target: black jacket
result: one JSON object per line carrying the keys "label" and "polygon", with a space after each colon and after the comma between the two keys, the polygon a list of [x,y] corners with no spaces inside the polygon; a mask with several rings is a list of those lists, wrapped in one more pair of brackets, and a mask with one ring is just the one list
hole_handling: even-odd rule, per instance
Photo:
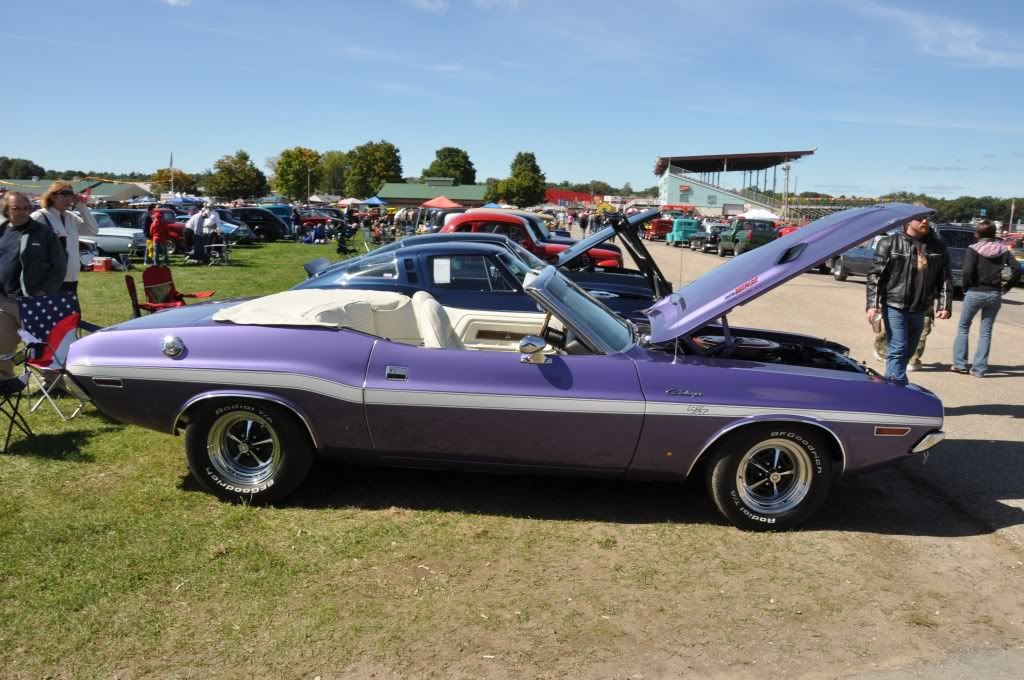
{"label": "black jacket", "polygon": [[[912,291],[913,265],[915,257],[915,240],[901,231],[881,239],[875,250],[873,264],[867,278],[867,309],[880,308],[886,305],[907,311],[923,311],[923,309],[912,309]],[[934,301],[936,311],[951,311],[953,294],[952,273],[946,245],[934,235],[930,235],[924,242],[928,263],[925,285],[925,300],[930,305]]]}
{"label": "black jacket", "polygon": [[[976,245],[967,249],[963,264],[963,290],[996,291],[1002,289],[1006,292],[1021,280],[1021,266],[1009,251],[992,239],[984,239]],[[1011,278],[1004,288],[1002,280],[1002,272],[1004,267],[1009,267],[1011,271]],[[988,256],[981,254],[987,250],[998,251],[996,255]]]}
{"label": "black jacket", "polygon": [[[64,279],[67,265],[67,258],[62,244],[48,224],[31,219],[21,230],[19,249],[21,265],[21,286],[23,295],[53,294],[59,290]],[[3,228],[13,228],[5,217],[0,223]]]}

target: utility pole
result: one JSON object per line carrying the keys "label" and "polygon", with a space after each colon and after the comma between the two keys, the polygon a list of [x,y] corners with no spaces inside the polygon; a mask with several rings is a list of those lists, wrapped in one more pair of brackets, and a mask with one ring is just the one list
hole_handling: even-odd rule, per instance
{"label": "utility pole", "polygon": [[790,164],[788,161],[783,164],[784,177],[783,198],[782,203],[783,217],[789,219],[789,192]]}
{"label": "utility pole", "polygon": [[311,196],[310,185],[311,169],[307,164],[307,189],[306,202],[308,205],[310,194]]}

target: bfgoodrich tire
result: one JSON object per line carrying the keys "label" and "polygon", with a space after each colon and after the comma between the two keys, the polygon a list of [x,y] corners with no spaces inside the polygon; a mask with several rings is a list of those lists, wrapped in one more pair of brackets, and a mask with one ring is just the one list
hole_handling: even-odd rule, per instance
{"label": "bfgoodrich tire", "polygon": [[759,531],[791,529],[804,522],[820,508],[828,496],[832,481],[832,464],[830,442],[814,429],[796,424],[766,424],[743,429],[729,436],[717,445],[706,469],[706,480],[711,497],[718,510],[739,529]]}
{"label": "bfgoodrich tire", "polygon": [[314,451],[306,430],[292,413],[275,404],[239,398],[220,400],[200,405],[190,417],[185,436],[187,460],[192,475],[205,490],[224,500],[235,501],[244,500],[256,504],[277,502],[287,497],[305,480],[314,461]]}

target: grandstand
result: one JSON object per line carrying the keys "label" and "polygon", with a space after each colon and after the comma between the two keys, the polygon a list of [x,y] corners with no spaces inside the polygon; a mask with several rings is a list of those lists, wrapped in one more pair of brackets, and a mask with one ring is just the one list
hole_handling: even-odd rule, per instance
{"label": "grandstand", "polygon": [[[704,215],[712,216],[732,214],[751,207],[761,207],[791,219],[814,219],[836,211],[874,202],[874,199],[814,199],[791,196],[789,188],[790,164],[815,153],[816,149],[808,150],[691,156],[659,156],[654,172],[659,175],[659,203],[664,204],[691,204]],[[739,188],[734,187],[739,172]]]}

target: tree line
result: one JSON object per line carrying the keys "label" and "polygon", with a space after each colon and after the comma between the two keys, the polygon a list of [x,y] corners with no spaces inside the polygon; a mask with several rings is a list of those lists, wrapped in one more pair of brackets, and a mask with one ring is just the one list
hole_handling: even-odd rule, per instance
{"label": "tree line", "polygon": [[[248,153],[242,150],[221,157],[208,169],[195,174],[173,169],[174,190],[197,195],[201,189],[207,194],[231,200],[257,198],[274,191],[290,199],[302,200],[314,193],[366,197],[374,196],[386,182],[418,183],[436,177],[453,178],[456,184],[475,184],[477,179],[475,166],[464,149],[448,146],[437,149],[434,160],[416,177],[404,177],[400,151],[393,143],[382,140],[367,142],[346,151],[332,150],[320,152],[304,147],[287,148],[266,161],[271,177],[258,168]],[[507,178],[486,178],[486,200],[526,206],[543,202],[546,189],[553,188],[599,195],[633,195],[657,197],[657,185],[636,192],[629,182],[618,188],[600,180],[585,182],[548,182],[533,152],[516,153]],[[936,220],[962,222],[981,216],[983,211],[991,219],[1009,223],[1012,198],[962,196],[948,199],[908,192],[892,192],[878,200],[922,203],[936,210]],[[88,176],[123,181],[149,181],[154,194],[171,190],[171,168],[162,168],[153,173],[115,173],[92,170],[48,170],[30,160],[0,156],[0,178],[14,180],[39,179],[62,179]],[[806,191],[800,197],[825,199],[837,198],[828,194]],[[1024,213],[1024,200],[1016,214]]]}

